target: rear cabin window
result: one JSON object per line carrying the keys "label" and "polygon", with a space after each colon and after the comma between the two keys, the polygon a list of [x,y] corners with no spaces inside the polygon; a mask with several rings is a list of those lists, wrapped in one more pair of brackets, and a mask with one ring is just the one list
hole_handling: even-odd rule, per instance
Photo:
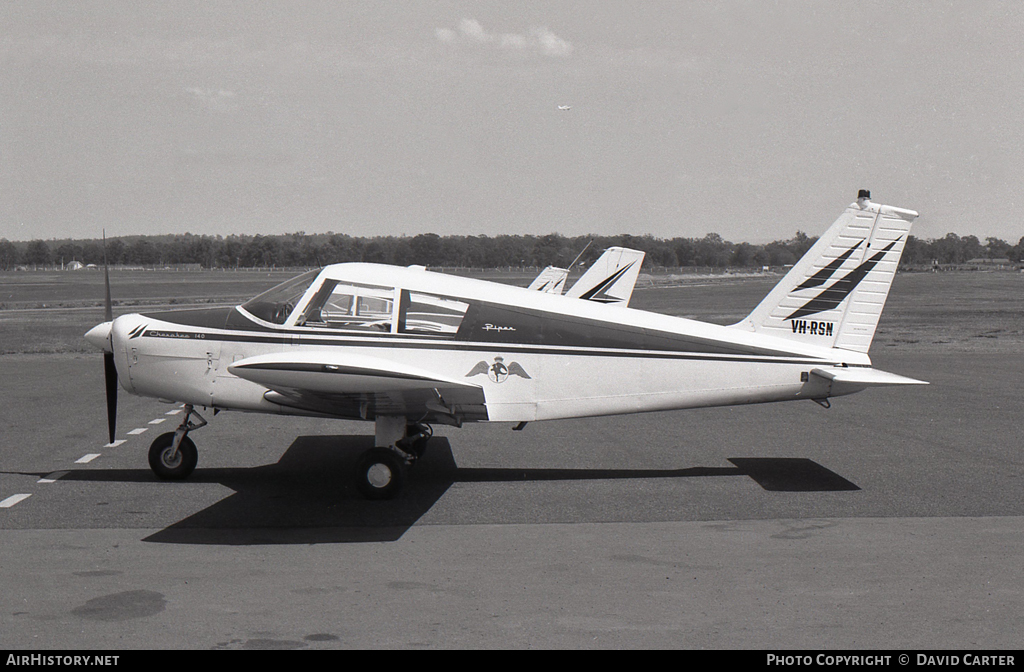
{"label": "rear cabin window", "polygon": [[468,303],[449,298],[430,295],[404,289],[401,293],[401,303],[398,326],[399,333],[440,335],[454,338],[469,307]]}

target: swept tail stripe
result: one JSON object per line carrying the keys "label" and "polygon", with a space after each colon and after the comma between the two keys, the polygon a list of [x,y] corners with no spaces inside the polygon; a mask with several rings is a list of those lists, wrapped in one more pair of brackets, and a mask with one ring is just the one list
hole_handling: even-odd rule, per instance
{"label": "swept tail stripe", "polygon": [[610,297],[607,296],[603,293],[620,278],[635,262],[634,261],[610,276],[593,288],[580,296],[581,299],[598,301],[607,300],[615,301]]}
{"label": "swept tail stripe", "polygon": [[794,291],[816,287],[825,283],[842,265],[860,245],[860,244],[865,241],[861,240],[824,268],[795,288]]}
{"label": "swept tail stripe", "polygon": [[784,319],[790,320],[833,309],[849,296],[864,278],[871,272],[884,256],[899,241],[899,238],[839,280]]}

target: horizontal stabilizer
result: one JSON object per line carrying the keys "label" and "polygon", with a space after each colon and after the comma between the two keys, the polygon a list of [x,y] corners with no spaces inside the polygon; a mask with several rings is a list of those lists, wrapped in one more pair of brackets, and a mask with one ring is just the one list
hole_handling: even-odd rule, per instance
{"label": "horizontal stabilizer", "polygon": [[876,369],[855,367],[857,368],[818,368],[812,369],[811,373],[831,381],[868,386],[901,385],[926,385],[930,383]]}
{"label": "horizontal stabilizer", "polygon": [[829,382],[829,396],[838,396],[862,390],[869,387],[896,385],[925,385],[929,383],[885,371],[863,367],[830,367],[812,369],[810,373]]}

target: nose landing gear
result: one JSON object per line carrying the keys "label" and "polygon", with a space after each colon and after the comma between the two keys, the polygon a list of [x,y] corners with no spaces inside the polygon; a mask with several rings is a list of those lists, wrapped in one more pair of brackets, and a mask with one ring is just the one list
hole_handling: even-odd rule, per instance
{"label": "nose landing gear", "polygon": [[[151,469],[157,477],[163,480],[181,480],[187,478],[196,467],[198,459],[197,449],[193,441],[187,436],[188,432],[205,426],[207,422],[194,409],[192,405],[185,405],[185,419],[174,432],[168,432],[157,437],[150,446],[148,458]],[[193,415],[199,422],[190,421]]]}

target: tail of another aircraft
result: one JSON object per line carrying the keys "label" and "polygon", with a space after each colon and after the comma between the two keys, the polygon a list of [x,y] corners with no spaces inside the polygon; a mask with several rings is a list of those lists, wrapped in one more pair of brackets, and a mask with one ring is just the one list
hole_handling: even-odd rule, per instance
{"label": "tail of another aircraft", "polygon": [[543,292],[557,294],[562,294],[569,270],[552,266],[548,266],[539,274],[529,286],[528,289]]}
{"label": "tail of another aircraft", "polygon": [[609,247],[576,282],[569,290],[566,295],[570,297],[584,299],[602,303],[628,305],[645,256],[645,252],[619,247]]}
{"label": "tail of another aircraft", "polygon": [[734,327],[819,345],[866,353],[870,346],[913,221],[919,214],[913,211],[872,203],[869,192],[862,190],[857,198],[746,319],[738,323]]}

